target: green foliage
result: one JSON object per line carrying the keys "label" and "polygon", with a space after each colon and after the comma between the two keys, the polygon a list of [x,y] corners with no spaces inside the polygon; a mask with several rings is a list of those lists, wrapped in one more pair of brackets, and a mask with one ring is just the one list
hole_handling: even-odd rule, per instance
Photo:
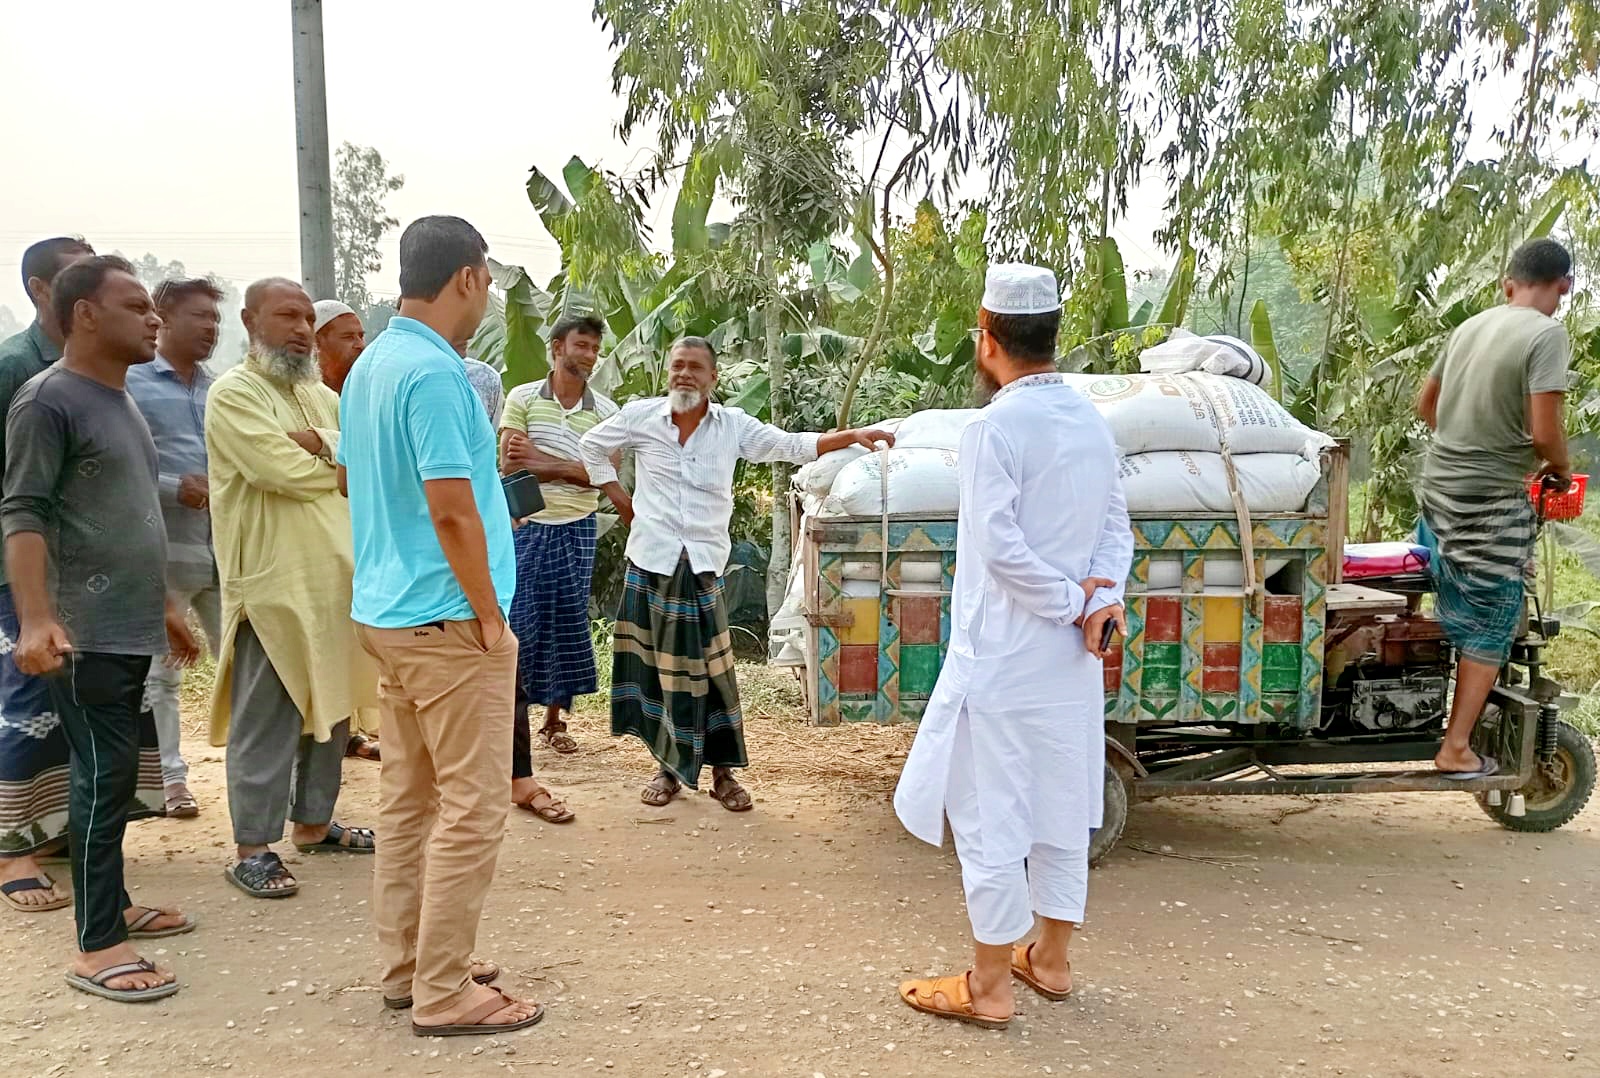
{"label": "green foliage", "polygon": [[345,141],[337,151],[332,180],[336,297],[358,312],[366,310],[374,302],[367,288],[367,278],[383,268],[378,245],[385,234],[400,224],[385,208],[387,197],[404,186],[404,176],[389,174],[387,163],[375,148],[357,146]]}

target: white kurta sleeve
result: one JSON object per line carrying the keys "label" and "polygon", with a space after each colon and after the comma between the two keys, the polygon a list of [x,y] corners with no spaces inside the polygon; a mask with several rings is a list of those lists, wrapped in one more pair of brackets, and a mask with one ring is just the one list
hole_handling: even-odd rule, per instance
{"label": "white kurta sleeve", "polygon": [[1003,435],[980,418],[969,423],[963,431],[959,456],[960,482],[960,512],[979,522],[968,531],[976,540],[974,551],[962,550],[960,556],[977,555],[986,573],[1008,593],[1020,607],[1059,624],[1071,624],[1084,612],[1083,589],[1040,558],[1027,544],[1018,519],[1019,488],[1015,476],[1017,464],[1014,451]]}
{"label": "white kurta sleeve", "polygon": [[1130,570],[1133,552],[1133,541],[1125,497],[1119,475],[1113,473],[1106,515],[1090,566],[1090,575],[1116,581],[1114,588],[1098,588],[1085,607],[1085,615],[1092,614],[1106,607],[1123,603],[1127,577]]}

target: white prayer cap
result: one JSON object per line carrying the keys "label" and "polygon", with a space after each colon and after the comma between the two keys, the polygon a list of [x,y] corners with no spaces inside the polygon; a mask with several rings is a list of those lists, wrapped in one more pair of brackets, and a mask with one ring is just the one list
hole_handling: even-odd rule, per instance
{"label": "white prayer cap", "polygon": [[990,264],[987,272],[982,307],[993,314],[1012,315],[1042,314],[1057,311],[1062,307],[1056,276],[1049,269],[1021,263]]}
{"label": "white prayer cap", "polygon": [[347,314],[353,315],[357,314],[351,307],[339,300],[318,300],[314,305],[315,315],[314,332],[319,332],[337,317]]}

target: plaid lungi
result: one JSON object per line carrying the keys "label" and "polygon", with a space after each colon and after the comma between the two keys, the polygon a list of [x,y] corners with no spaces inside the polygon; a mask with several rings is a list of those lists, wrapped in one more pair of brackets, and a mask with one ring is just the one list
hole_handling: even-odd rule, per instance
{"label": "plaid lungi", "polygon": [[615,630],[611,702],[613,735],[634,735],[646,744],[660,765],[695,790],[702,767],[747,767],[732,647],[719,576],[710,572],[694,574],[686,555],[670,576],[648,572],[629,562]]}
{"label": "plaid lungi", "polygon": [[[21,633],[10,590],[0,587],[0,855],[18,855],[32,852],[68,834],[69,768],[70,752],[60,719],[50,699],[47,680],[21,673],[11,656]],[[129,820],[165,814],[162,772],[153,713],[146,706],[138,717],[139,765],[137,791],[128,813]]]}
{"label": "plaid lungi", "polygon": [[1502,665],[1508,658],[1525,609],[1526,574],[1531,561],[1536,533],[1534,513],[1526,490],[1473,496],[1449,496],[1426,490],[1420,494],[1422,517],[1418,526],[1418,540],[1430,549],[1430,571],[1436,591],[1435,613],[1450,641],[1464,658],[1488,665]]}
{"label": "plaid lungi", "polygon": [[517,580],[508,623],[519,641],[517,677],[524,696],[535,705],[571,708],[574,697],[597,692],[598,684],[589,617],[589,599],[596,544],[596,516],[592,514],[579,520],[560,525],[525,524],[515,532],[517,559]]}

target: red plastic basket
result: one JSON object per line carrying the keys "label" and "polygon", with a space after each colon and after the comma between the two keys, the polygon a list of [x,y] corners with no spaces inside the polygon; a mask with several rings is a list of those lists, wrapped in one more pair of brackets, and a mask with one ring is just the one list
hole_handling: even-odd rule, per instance
{"label": "red plastic basket", "polygon": [[[1544,493],[1542,506],[1545,519],[1560,521],[1576,519],[1583,514],[1588,474],[1574,473],[1571,478],[1571,484],[1568,490],[1562,493]],[[1537,509],[1541,503],[1541,477],[1534,477],[1529,482],[1530,497]]]}

